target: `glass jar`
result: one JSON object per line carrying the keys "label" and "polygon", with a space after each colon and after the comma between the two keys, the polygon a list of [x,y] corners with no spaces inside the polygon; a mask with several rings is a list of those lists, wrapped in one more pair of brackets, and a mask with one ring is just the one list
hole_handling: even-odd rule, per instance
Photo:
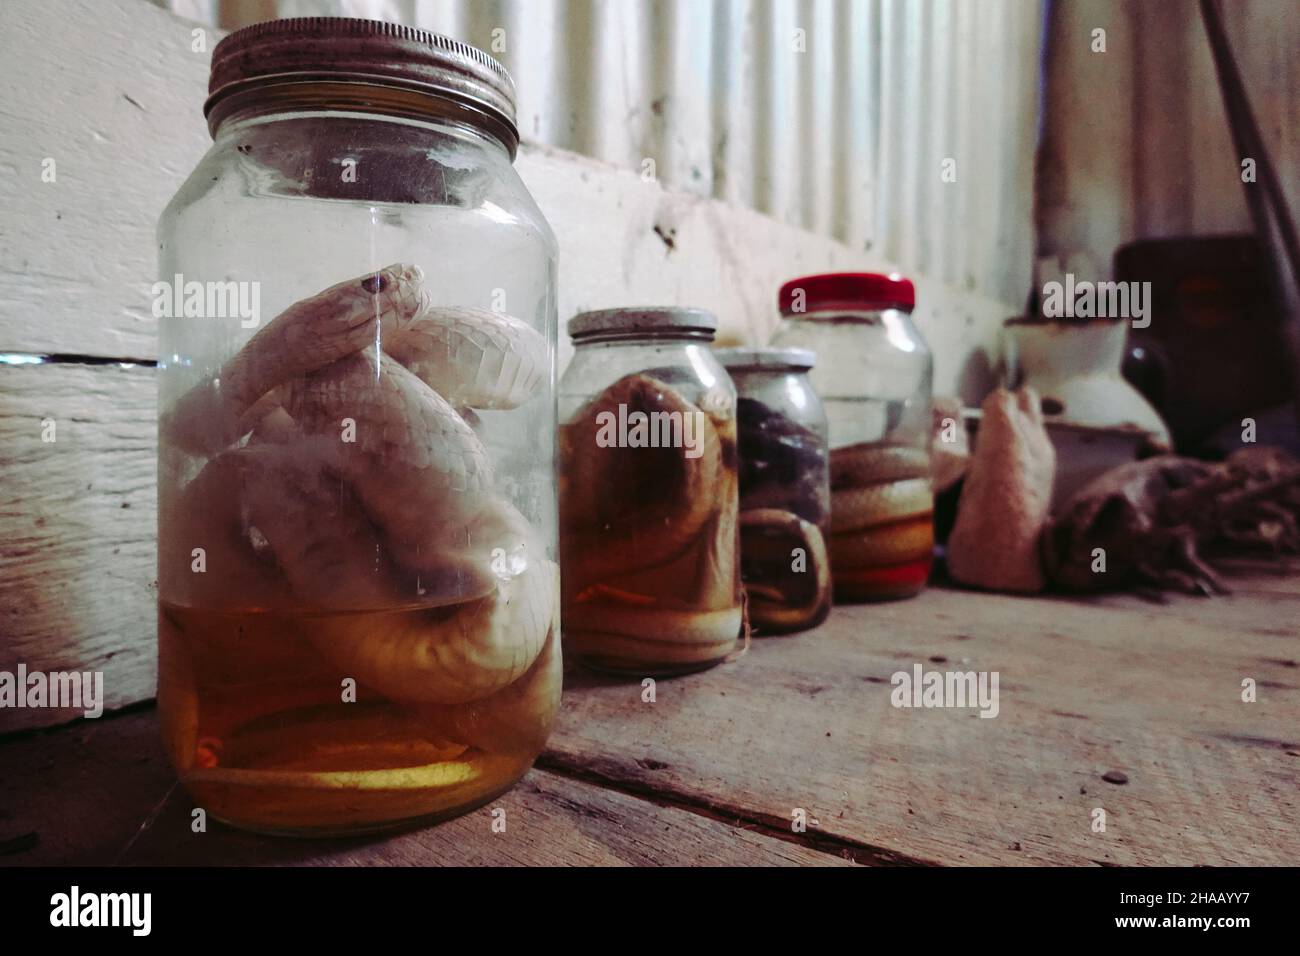
{"label": "glass jar", "polygon": [[559,385],[560,451],[560,504],[564,639],[568,654],[597,669],[641,677],[689,672],[715,664],[732,652],[743,625],[737,521],[738,491],[734,386],[710,349],[717,320],[707,312],[684,308],[610,309],[578,315],[568,323],[576,352]]}
{"label": "glass jar", "polygon": [[756,634],[790,633],[814,627],[825,619],[831,607],[830,567],[825,542],[830,516],[826,415],[806,373],[815,365],[815,354],[805,349],[733,348],[715,350],[736,386],[739,463],[741,562],[749,616]]}
{"label": "glass jar", "polygon": [[454,815],[503,793],[526,771],[544,744],[559,703],[557,516],[554,484],[555,236],[511,165],[517,144],[512,83],[502,67],[481,51],[433,34],[372,21],[308,18],[268,22],[233,33],[215,48],[206,112],[215,142],[161,216],[158,232],[162,281],[154,287],[160,326],[159,561],[159,705],[166,743],[184,787],[210,815],[246,829],[304,834],[359,832]]}
{"label": "glass jar", "polygon": [[780,291],[781,322],[770,344],[811,348],[820,358],[810,377],[825,406],[829,426],[831,489],[830,553],[835,600],[848,602],[913,596],[925,587],[933,559],[933,495],[929,466],[933,357],[910,317],[916,296],[911,281],[894,275],[844,273],[808,276],[787,282]]}

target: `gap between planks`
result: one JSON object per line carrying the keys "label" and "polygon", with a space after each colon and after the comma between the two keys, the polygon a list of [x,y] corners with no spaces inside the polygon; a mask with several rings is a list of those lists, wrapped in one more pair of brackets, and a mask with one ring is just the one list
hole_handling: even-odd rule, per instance
{"label": "gap between planks", "polygon": [[780,823],[780,818],[720,801],[689,797],[671,789],[657,790],[603,768],[616,766],[617,761],[600,759],[566,760],[561,753],[546,751],[535,762],[536,767],[557,775],[630,796],[663,807],[680,810],[829,855],[860,865],[883,866],[942,866],[940,862],[916,857],[850,838],[810,829],[799,835]]}

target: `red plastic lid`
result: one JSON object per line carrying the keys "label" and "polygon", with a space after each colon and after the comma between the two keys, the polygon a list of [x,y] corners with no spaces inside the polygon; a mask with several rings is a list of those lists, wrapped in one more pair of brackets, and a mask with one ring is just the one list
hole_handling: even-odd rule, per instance
{"label": "red plastic lid", "polygon": [[[912,281],[897,274],[861,273],[828,273],[801,277],[788,281],[781,288],[779,294],[779,307],[783,315],[797,315],[807,312],[835,309],[852,310],[894,308],[911,311],[915,304],[915,290]],[[802,308],[796,312],[794,305],[796,290],[803,290]]]}

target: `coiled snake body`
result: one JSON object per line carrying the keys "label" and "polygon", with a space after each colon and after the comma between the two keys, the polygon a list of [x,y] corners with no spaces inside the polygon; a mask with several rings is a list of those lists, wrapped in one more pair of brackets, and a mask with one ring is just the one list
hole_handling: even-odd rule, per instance
{"label": "coiled snake body", "polygon": [[[609,670],[639,673],[669,673],[716,663],[733,651],[743,624],[737,561],[737,511],[736,440],[731,396],[706,395],[698,407],[674,387],[648,373],[636,373],[622,377],[579,408],[561,429],[561,516],[564,556],[564,638],[567,647],[590,663]],[[602,413],[614,414],[619,407],[648,415],[695,416],[700,425],[700,456],[691,459],[676,447],[603,448],[598,441]]]}
{"label": "coiled snake body", "polygon": [[[375,615],[317,614],[308,629],[313,646],[341,673],[391,700],[448,713],[503,691],[534,669],[558,619],[558,573],[523,516],[494,490],[494,467],[482,442],[458,408],[513,408],[531,399],[550,375],[550,351],[543,336],[520,320],[477,309],[430,307],[418,267],[398,264],[336,285],[289,307],[262,329],[209,380],[180,397],[161,419],[162,443],[210,460],[174,501],[161,545],[163,592],[181,605],[318,612],[374,609]],[[528,701],[546,722],[559,699],[558,669],[549,665]],[[206,574],[186,574],[193,548],[206,549]],[[467,721],[468,736],[486,732]]]}

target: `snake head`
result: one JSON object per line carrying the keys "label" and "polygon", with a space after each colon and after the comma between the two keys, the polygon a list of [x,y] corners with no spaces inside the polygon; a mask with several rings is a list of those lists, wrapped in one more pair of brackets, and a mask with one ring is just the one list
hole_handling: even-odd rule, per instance
{"label": "snake head", "polygon": [[418,316],[427,311],[431,303],[430,296],[424,285],[424,273],[418,265],[404,263],[394,263],[356,280],[367,297],[375,302],[371,314],[378,314],[387,334],[406,328]]}
{"label": "snake head", "polygon": [[376,310],[382,317],[391,317],[400,328],[428,307],[428,297],[423,285],[424,274],[418,265],[404,263],[394,263],[357,279],[362,292],[377,299]]}

